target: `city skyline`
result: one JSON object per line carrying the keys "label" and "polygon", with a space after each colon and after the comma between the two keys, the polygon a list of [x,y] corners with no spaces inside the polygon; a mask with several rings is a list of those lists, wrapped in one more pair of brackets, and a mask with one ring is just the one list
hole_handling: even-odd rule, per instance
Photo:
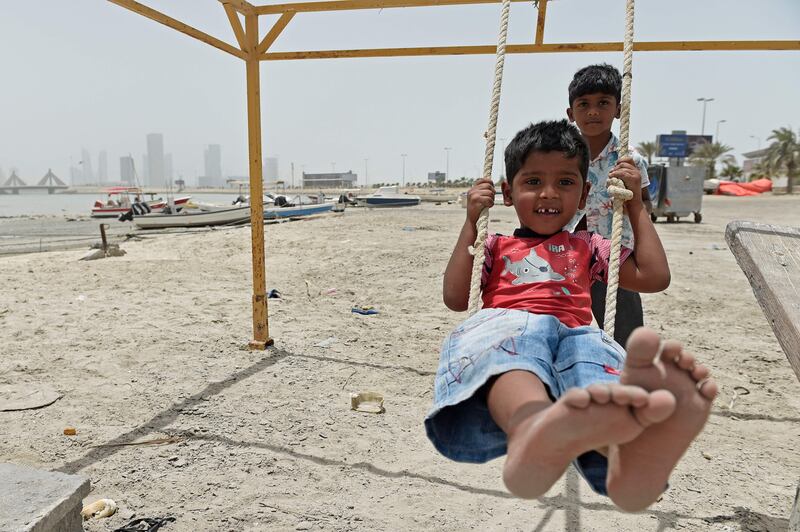
{"label": "city skyline", "polygon": [[[0,21],[2,43],[29,42],[29,47],[0,46],[4,73],[15,82],[3,85],[0,114],[12,127],[0,128],[0,167],[18,168],[21,176],[40,176],[49,169],[68,176],[84,146],[92,153],[94,170],[98,168],[97,154],[104,149],[112,161],[133,153],[141,178],[148,174],[142,138],[153,131],[164,135],[164,152],[172,154],[173,177],[191,182],[204,173],[203,151],[208,144],[220,144],[225,154],[222,171],[227,177],[249,174],[243,64],[226,54],[106,2],[81,4],[42,0],[31,5],[8,4]],[[263,158],[280,157],[280,177],[291,181],[291,171],[326,172],[333,168],[359,170],[359,184],[402,180],[425,181],[428,172],[445,171],[452,177],[477,177],[482,165],[494,56],[267,61],[261,65],[263,136]],[[800,81],[797,51],[635,53],[631,132],[634,145],[674,131],[718,133],[741,162],[741,154],[765,145],[773,128],[800,126],[800,105],[793,94]],[[359,48],[495,43],[499,6],[493,5],[373,10],[297,17],[276,42],[275,50]],[[731,2],[676,0],[637,5],[636,40],[800,39],[800,3],[790,0],[773,0],[755,10],[731,9]],[[606,62],[621,67],[621,53],[508,55],[496,137],[507,139],[531,121],[564,117],[567,84],[576,70],[587,64]],[[621,39],[625,2],[566,0],[548,5],[547,42],[609,42]],[[236,41],[219,3],[149,0],[144,3],[230,42]],[[529,3],[512,5],[509,43],[531,42],[537,13]],[[58,59],[44,42],[64,43]],[[493,177],[502,175],[497,147]],[[125,83],[132,77],[160,82]],[[116,179],[117,165],[111,165],[109,181]],[[103,68],[73,68],[76,62]]]}

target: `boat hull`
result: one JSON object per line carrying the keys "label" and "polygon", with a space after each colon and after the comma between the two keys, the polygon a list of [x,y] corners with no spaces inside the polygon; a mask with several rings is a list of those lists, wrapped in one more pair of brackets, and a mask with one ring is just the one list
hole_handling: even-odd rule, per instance
{"label": "boat hull", "polygon": [[[131,210],[131,205],[116,207],[98,207],[92,208],[91,215],[92,218],[106,218],[117,217],[122,214],[126,213]],[[152,213],[160,213],[166,207],[167,202],[163,200],[153,200],[145,202],[150,208]],[[182,207],[189,201],[190,196],[178,198],[173,202],[176,207]]]}
{"label": "boat hull", "polygon": [[398,198],[376,197],[364,197],[357,200],[364,206],[374,208],[401,207],[414,206],[419,205],[421,200],[418,198]]}
{"label": "boat hull", "polygon": [[[250,222],[250,206],[213,211],[187,212],[172,214],[150,214],[134,218],[134,224],[141,229],[185,228],[224,225],[235,225]],[[264,210],[264,220],[302,217],[331,211],[333,204],[319,204],[317,205],[305,205],[293,207],[282,207],[268,208]]]}

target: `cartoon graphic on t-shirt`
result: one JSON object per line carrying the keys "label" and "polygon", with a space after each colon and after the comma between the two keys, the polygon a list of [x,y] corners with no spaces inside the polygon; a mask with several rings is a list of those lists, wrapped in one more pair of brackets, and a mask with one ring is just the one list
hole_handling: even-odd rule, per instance
{"label": "cartoon graphic on t-shirt", "polygon": [[542,282],[553,280],[560,281],[565,280],[564,276],[554,272],[550,264],[545,260],[537,255],[533,247],[527,256],[516,262],[512,262],[508,256],[502,256],[505,266],[501,276],[507,273],[511,273],[517,277],[511,284],[515,285]]}

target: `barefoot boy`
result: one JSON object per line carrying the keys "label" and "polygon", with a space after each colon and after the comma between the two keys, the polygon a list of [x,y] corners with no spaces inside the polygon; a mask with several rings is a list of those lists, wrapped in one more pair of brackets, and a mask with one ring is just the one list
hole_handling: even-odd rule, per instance
{"label": "barefoot boy", "polygon": [[[620,118],[622,78],[616,67],[606,64],[588,66],[576,72],[568,88],[569,107],[566,111],[570,121],[577,125],[590,148],[590,160],[588,179],[591,186],[585,207],[571,221],[567,228],[577,227],[610,239],[613,213],[611,199],[606,186],[609,171],[614,168],[618,160],[619,141],[611,130],[615,118]],[[615,327],[615,340],[623,346],[633,330],[644,324],[641,298],[637,292],[620,288],[617,297],[617,311]],[[591,287],[592,311],[600,328],[604,328],[605,304],[607,286],[603,281],[597,281]],[[648,210],[652,210],[647,188],[649,184],[646,161],[636,153],[632,153],[632,157],[626,160],[639,168],[641,176],[640,186],[633,191],[641,190],[641,197]],[[630,249],[634,249],[634,237],[630,221],[627,217],[623,219],[622,245]]]}
{"label": "barefoot boy", "polygon": [[[621,346],[591,324],[590,282],[605,277],[611,243],[585,231],[569,233],[561,229],[587,201],[589,150],[579,131],[565,121],[536,123],[518,133],[505,151],[508,181],[502,184],[505,205],[514,206],[520,225],[512,237],[495,235],[486,242],[486,264],[483,274],[483,309],[456,328],[444,342],[436,378],[434,405],[425,422],[428,436],[440,452],[454,461],[484,462],[507,453],[503,476],[507,488],[518,497],[541,497],[573,462],[595,491],[609,495],[618,506],[631,511],[645,508],[661,494],[676,463],[705,423],[716,388],[705,367],[699,365],[676,344],[662,343],[654,332],[640,328],[630,339],[627,362]],[[638,195],[628,205],[632,228],[639,243],[633,252],[624,248],[619,284],[636,291],[658,291],[670,284],[666,255]],[[445,272],[442,297],[449,308],[460,312],[467,309],[472,259],[468,251],[476,236],[476,223],[481,209],[493,205],[494,187],[490,179],[479,180],[468,194],[467,218]],[[633,190],[640,186],[640,174],[635,166],[623,160],[611,173]]]}

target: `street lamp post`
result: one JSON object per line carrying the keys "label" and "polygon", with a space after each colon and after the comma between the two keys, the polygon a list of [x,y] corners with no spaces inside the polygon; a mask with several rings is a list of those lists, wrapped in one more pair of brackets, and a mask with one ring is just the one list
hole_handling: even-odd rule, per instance
{"label": "street lamp post", "polygon": [[369,187],[368,182],[368,158],[366,158],[364,159],[365,169],[365,188],[367,188]]}
{"label": "street lamp post", "polygon": [[702,102],[703,102],[703,110],[701,128],[701,135],[704,135],[704,131],[706,112],[706,107],[707,103],[713,101],[714,99],[715,98],[710,98],[700,97],[702,98],[697,98],[697,101]]}
{"label": "street lamp post", "polygon": [[408,154],[403,153],[402,155],[401,153],[402,163],[402,187],[405,187],[405,163],[407,155]]}
{"label": "street lamp post", "polygon": [[446,165],[445,180],[446,182],[449,178],[449,153],[452,148],[450,147],[445,147],[444,149],[446,153]]}
{"label": "street lamp post", "polygon": [[719,132],[720,124],[723,123],[727,122],[727,120],[723,119],[722,120],[718,120],[716,124],[716,130],[714,140],[716,143],[720,143],[719,138]]}

